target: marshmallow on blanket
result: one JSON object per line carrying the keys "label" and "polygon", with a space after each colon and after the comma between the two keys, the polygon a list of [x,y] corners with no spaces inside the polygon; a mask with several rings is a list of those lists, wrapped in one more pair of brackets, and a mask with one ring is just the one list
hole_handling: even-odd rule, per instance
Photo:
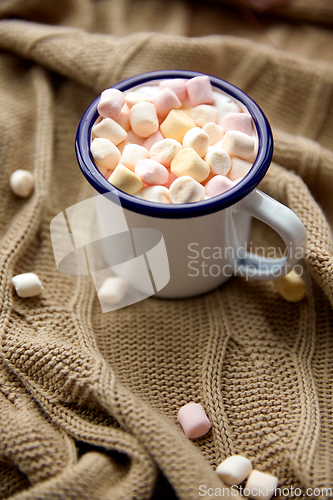
{"label": "marshmallow on blanket", "polygon": [[120,302],[124,297],[126,293],[128,288],[128,284],[123,278],[114,276],[116,277],[111,277],[106,279],[103,283],[101,287],[98,292],[98,296],[100,301],[107,304],[115,304]]}
{"label": "marshmallow on blanket", "polygon": [[241,455],[232,455],[226,459],[217,467],[216,472],[220,478],[226,485],[230,486],[237,485],[243,482],[251,473],[253,469],[251,461],[247,458]]}
{"label": "marshmallow on blanket", "polygon": [[281,278],[274,280],[273,282],[277,290],[284,299],[290,302],[297,302],[302,300],[305,296],[307,291],[305,283],[300,275],[296,274],[294,269],[285,276]]}
{"label": "marshmallow on blanket", "polygon": [[211,425],[202,405],[197,403],[191,402],[181,407],[179,411],[177,418],[182,427],[186,437],[194,439],[202,436],[206,434],[210,429]]}
{"label": "marshmallow on blanket", "polygon": [[26,198],[29,197],[33,190],[34,186],[34,179],[32,173],[26,170],[21,169],[17,169],[11,174],[9,182],[11,190],[13,191],[13,193],[22,198]]}
{"label": "marshmallow on blanket", "polygon": [[43,287],[37,275],[34,273],[28,272],[30,273],[25,273],[14,276],[11,280],[15,288],[16,293],[19,297],[24,298],[32,297],[38,295],[43,291]]}

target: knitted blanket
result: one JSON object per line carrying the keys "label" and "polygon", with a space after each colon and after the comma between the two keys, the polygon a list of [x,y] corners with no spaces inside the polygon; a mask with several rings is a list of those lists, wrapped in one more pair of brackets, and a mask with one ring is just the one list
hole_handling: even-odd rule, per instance
{"label": "knitted blanket", "polygon": [[[55,0],[5,0],[0,3],[0,221],[1,241],[0,264],[1,281],[0,448],[0,497],[13,500],[198,499],[208,490],[215,493],[224,486],[213,469],[228,455],[240,453],[251,459],[255,468],[278,476],[280,486],[290,490],[280,498],[297,498],[290,488],[300,488],[305,497],[307,488],[333,488],[333,402],[332,398],[333,354],[333,244],[331,229],[333,222],[333,70],[332,39],[333,8],[330,0],[299,0],[261,14],[223,2],[194,3],[177,1]],[[74,149],[75,132],[83,112],[102,90],[131,75],[162,69],[194,70],[220,77],[242,88],[262,107],[272,126],[275,140],[274,161],[259,188],[291,208],[304,223],[308,236],[303,275],[307,285],[307,297],[299,303],[288,303],[278,294],[272,282],[255,282],[235,277],[210,294],[186,300],[149,299],[103,315],[91,276],[68,276],[57,271],[50,238],[50,221],[61,211],[92,195],[77,165]],[[186,439],[176,419],[179,408],[191,400],[202,404],[213,426],[209,434],[193,441]],[[10,278],[24,272],[36,272],[44,285],[43,295],[24,300],[16,295]],[[9,189],[9,176],[17,167],[31,171],[35,179],[34,194],[28,199],[17,198]],[[278,242],[268,227],[254,221],[251,239],[265,249]],[[227,491],[224,498],[238,498]]]}

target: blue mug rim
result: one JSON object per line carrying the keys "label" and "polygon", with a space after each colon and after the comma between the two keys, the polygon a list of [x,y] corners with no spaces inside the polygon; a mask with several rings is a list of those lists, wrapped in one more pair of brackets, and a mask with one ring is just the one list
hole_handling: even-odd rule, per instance
{"label": "blue mug rim", "polygon": [[[75,150],[78,163],[82,173],[95,190],[101,194],[109,193],[119,199],[122,207],[141,214],[159,218],[187,218],[201,216],[216,212],[233,205],[242,199],[255,189],[266,173],[272,160],[273,150],[273,140],[271,128],[267,119],[260,107],[244,92],[232,84],[216,77],[208,75],[212,85],[241,102],[247,109],[251,115],[257,131],[258,139],[258,152],[254,163],[248,174],[238,183],[228,191],[210,199],[192,203],[182,204],[164,204],[147,201],[128,194],[111,185],[102,175],[95,164],[90,151],[91,129],[99,115],[97,109],[100,96],[95,99],[87,109],[81,119],[78,127],[75,142]],[[137,86],[146,84],[155,80],[178,78],[183,78],[187,79],[205,75],[199,72],[180,70],[161,70],[137,75],[124,80],[110,87],[125,91]]]}

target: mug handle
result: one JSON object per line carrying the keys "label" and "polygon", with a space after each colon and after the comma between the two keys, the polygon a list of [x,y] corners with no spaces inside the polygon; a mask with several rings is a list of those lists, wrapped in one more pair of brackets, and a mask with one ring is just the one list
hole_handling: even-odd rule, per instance
{"label": "mug handle", "polygon": [[260,279],[267,280],[279,278],[289,273],[304,255],[306,240],[306,229],[301,221],[294,212],[284,205],[259,190],[256,189],[234,206],[235,210],[240,210],[245,212],[267,224],[279,234],[284,241],[288,250],[287,256],[282,258],[270,258],[262,257],[244,250],[244,254],[238,256],[236,270],[236,275],[245,277],[249,279]]}

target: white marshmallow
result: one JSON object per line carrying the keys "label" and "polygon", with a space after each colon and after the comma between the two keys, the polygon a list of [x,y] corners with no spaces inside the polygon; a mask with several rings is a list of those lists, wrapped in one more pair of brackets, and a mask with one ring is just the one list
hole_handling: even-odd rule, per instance
{"label": "white marshmallow", "polygon": [[233,455],[224,460],[221,464],[217,467],[216,472],[221,480],[228,486],[237,485],[244,481],[251,474],[252,470],[252,464],[250,460],[243,456],[239,455]]}
{"label": "white marshmallow", "polygon": [[188,176],[182,176],[173,181],[170,187],[169,192],[170,199],[172,203],[189,203],[203,200],[206,194],[205,189],[199,182],[195,181],[192,177]]}
{"label": "white marshmallow", "polygon": [[158,130],[159,126],[156,109],[153,103],[147,102],[142,102],[134,105],[130,110],[130,122],[133,132],[139,136],[146,138],[153,134]]}
{"label": "white marshmallow", "polygon": [[254,469],[248,478],[244,490],[250,492],[249,497],[253,499],[267,500],[271,499],[275,492],[275,488],[278,484],[278,480],[275,476],[255,470]]}
{"label": "white marshmallow", "polygon": [[120,302],[124,297],[126,293],[128,288],[128,284],[123,278],[119,277],[110,277],[105,280],[102,285],[98,292],[98,296],[100,301],[104,303],[111,304],[115,304]]}
{"label": "white marshmallow", "polygon": [[140,94],[144,95],[149,98],[149,100],[160,91],[160,89],[155,83],[149,85],[140,86],[139,91]]}
{"label": "white marshmallow", "polygon": [[91,151],[92,155],[98,164],[109,170],[113,170],[116,166],[120,158],[121,154],[119,150],[112,142],[107,139],[103,138],[95,138],[91,144]]}
{"label": "white marshmallow", "polygon": [[194,127],[187,132],[184,136],[183,141],[183,146],[186,148],[192,148],[197,152],[200,157],[204,157],[208,151],[209,145],[209,137],[207,133],[203,131],[200,127]]}
{"label": "white marshmallow", "polygon": [[17,169],[11,174],[9,182],[10,187],[14,194],[20,197],[24,198],[29,197],[33,190],[34,186],[34,180],[33,176],[29,171],[21,169]]}
{"label": "white marshmallow", "polygon": [[205,155],[204,159],[208,164],[212,173],[220,175],[226,175],[230,171],[231,167],[231,159],[228,153],[222,149],[217,149],[213,148]]}
{"label": "white marshmallow", "polygon": [[229,113],[234,113],[241,112],[240,108],[237,104],[231,97],[221,93],[215,92],[214,95],[214,102],[218,112],[218,124],[221,125],[225,116]]}
{"label": "white marshmallow", "polygon": [[136,144],[127,144],[124,149],[120,159],[120,163],[121,163],[131,170],[134,171],[136,165],[139,160],[145,159],[149,159],[149,153],[146,148]]}
{"label": "white marshmallow", "polygon": [[254,154],[255,150],[255,142],[253,138],[248,135],[244,133],[239,131],[233,130],[226,132],[222,140],[222,146],[231,156],[235,156],[245,160],[253,159]]}
{"label": "white marshmallow", "polygon": [[126,94],[125,95],[125,102],[130,110],[135,104],[137,104],[143,102],[149,102],[149,98],[145,93],[141,93],[136,91],[133,91]]}
{"label": "white marshmallow", "polygon": [[208,134],[210,141],[210,146],[214,145],[221,140],[222,140],[224,132],[222,127],[213,122],[207,122],[202,128],[202,130]]}
{"label": "white marshmallow", "polygon": [[19,297],[24,298],[30,297],[38,295],[43,291],[43,287],[37,275],[33,273],[25,273],[14,276],[11,280],[15,288],[16,293]]}
{"label": "white marshmallow", "polygon": [[240,177],[244,177],[249,171],[252,167],[252,163],[249,162],[236,157],[232,157],[231,160],[231,168],[228,173],[227,175],[229,179],[233,181],[240,178]]}
{"label": "white marshmallow", "polygon": [[110,118],[105,118],[99,123],[93,126],[92,131],[93,136],[100,138],[104,138],[110,140],[115,145],[117,145],[126,139],[127,133],[116,121]]}
{"label": "white marshmallow", "polygon": [[175,157],[178,152],[182,149],[182,145],[177,141],[173,139],[164,139],[155,143],[150,149],[150,157],[155,160],[167,167],[169,167],[173,158]]}
{"label": "white marshmallow", "polygon": [[210,122],[212,122],[216,123],[218,119],[218,112],[215,106],[207,105],[203,104],[195,107],[191,109],[190,114],[191,118],[193,119],[197,126],[202,127],[206,124]]}
{"label": "white marshmallow", "polygon": [[143,188],[140,192],[141,198],[145,200],[160,203],[165,203],[170,204],[169,190],[166,187],[157,185],[155,186],[148,186]]}

